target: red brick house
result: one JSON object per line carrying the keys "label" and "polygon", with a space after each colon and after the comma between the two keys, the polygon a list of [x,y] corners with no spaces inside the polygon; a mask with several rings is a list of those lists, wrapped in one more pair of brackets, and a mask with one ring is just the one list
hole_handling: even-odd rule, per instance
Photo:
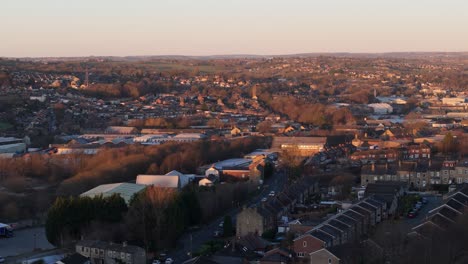
{"label": "red brick house", "polygon": [[293,250],[296,254],[297,257],[305,257],[309,256],[309,254],[318,250],[325,247],[326,243],[310,234],[305,234],[293,240]]}

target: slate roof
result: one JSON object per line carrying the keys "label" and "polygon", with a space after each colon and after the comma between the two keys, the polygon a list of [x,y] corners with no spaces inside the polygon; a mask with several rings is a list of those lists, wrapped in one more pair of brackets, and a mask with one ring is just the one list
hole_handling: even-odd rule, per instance
{"label": "slate roof", "polygon": [[351,229],[351,224],[346,224],[341,221],[335,220],[337,219],[333,219],[329,221],[328,220],[328,224],[343,231],[347,231],[347,230]]}
{"label": "slate roof", "polygon": [[88,261],[88,258],[85,257],[80,254],[76,253],[75,253],[68,256],[61,260],[59,261],[65,264],[82,264]]}

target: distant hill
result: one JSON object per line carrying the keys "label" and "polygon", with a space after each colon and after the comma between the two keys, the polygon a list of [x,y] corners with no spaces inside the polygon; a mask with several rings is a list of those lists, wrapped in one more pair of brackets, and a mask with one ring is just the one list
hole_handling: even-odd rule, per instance
{"label": "distant hill", "polygon": [[16,58],[4,57],[4,59],[17,59],[25,61],[71,61],[92,60],[131,61],[142,61],[162,59],[165,60],[205,60],[228,59],[256,59],[278,57],[283,57],[287,58],[296,57],[302,57],[300,58],[325,56],[330,57],[345,57],[368,58],[394,58],[417,59],[450,58],[468,59],[468,52],[399,52],[377,53],[359,53],[338,52],[334,53],[307,53],[287,54],[267,55],[245,54],[195,56],[183,55],[153,55],[131,56],[96,56],[74,57],[32,57]]}

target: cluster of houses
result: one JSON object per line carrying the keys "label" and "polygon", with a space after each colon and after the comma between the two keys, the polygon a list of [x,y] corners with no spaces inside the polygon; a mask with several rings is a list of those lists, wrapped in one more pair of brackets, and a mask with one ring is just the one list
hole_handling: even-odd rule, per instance
{"label": "cluster of houses", "polygon": [[378,181],[386,181],[407,183],[411,188],[415,189],[424,190],[428,189],[433,185],[438,185],[459,184],[468,183],[468,160],[466,159],[455,160],[433,159],[428,158],[428,159],[396,161],[395,162],[375,163],[362,166],[361,171],[361,184],[364,186],[370,183],[374,183]]}
{"label": "cluster of houses", "polygon": [[147,256],[144,249],[133,245],[129,245],[125,242],[121,244],[94,240],[80,240],[75,245],[74,253],[68,255],[64,258],[56,262],[55,264],[128,264],[147,264]]}
{"label": "cluster of houses", "polygon": [[[306,220],[296,219],[290,220],[293,207],[303,203],[305,198],[317,192],[317,185],[310,179],[304,179],[292,185],[293,193],[288,188],[281,195],[292,195],[291,203],[281,204],[282,198],[278,198],[265,203],[248,208],[244,208],[236,217],[238,243],[260,255],[259,263],[295,263],[299,262],[304,263],[346,263],[346,257],[341,249],[349,245],[363,242],[372,244],[372,241],[366,240],[367,234],[373,230],[380,222],[393,217],[396,213],[398,200],[407,190],[407,185],[399,183],[389,183],[381,182],[368,185],[364,198],[353,204],[343,204],[337,213],[325,216],[321,221],[311,223]],[[265,232],[276,229],[281,233],[289,232],[295,236],[289,248],[281,248],[267,243],[260,248],[262,238],[259,237]]]}

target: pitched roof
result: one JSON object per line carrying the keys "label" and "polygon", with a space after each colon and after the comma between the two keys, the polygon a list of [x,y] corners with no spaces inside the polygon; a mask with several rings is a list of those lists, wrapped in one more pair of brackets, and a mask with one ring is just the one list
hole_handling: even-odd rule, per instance
{"label": "pitched roof", "polygon": [[274,137],[273,139],[272,148],[281,148],[282,145],[311,145],[309,144],[316,145],[318,144],[323,145],[326,143],[327,138],[325,137]]}
{"label": "pitched roof", "polygon": [[117,251],[121,252],[132,253],[145,253],[144,249],[137,246],[131,245],[126,245],[107,242],[103,241],[93,240],[81,240],[76,243],[76,245],[87,246],[85,247],[104,249]]}
{"label": "pitched roof", "polygon": [[76,253],[69,255],[60,261],[61,263],[68,264],[82,264],[88,261],[88,258],[85,257],[80,254]]}
{"label": "pitched roof", "polygon": [[169,188],[179,188],[180,186],[180,181],[179,176],[175,175],[138,175],[136,181],[137,184],[149,185],[153,185],[158,187]]}

